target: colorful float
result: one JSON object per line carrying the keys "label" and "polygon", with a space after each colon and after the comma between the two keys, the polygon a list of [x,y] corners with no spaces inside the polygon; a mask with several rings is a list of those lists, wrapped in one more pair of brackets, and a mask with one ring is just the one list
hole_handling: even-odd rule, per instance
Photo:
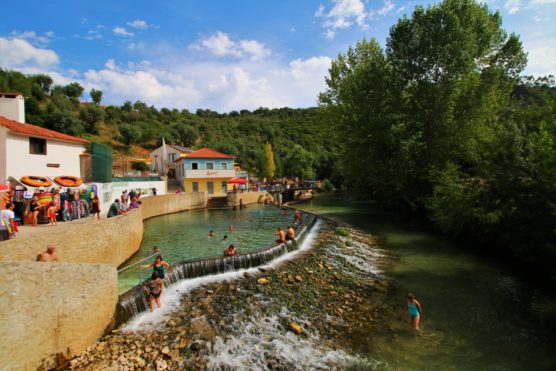
{"label": "colorful float", "polygon": [[21,183],[22,183],[28,186],[35,187],[49,187],[53,184],[52,183],[48,178],[40,176],[24,176],[20,179]]}
{"label": "colorful float", "polygon": [[54,181],[63,187],[76,187],[80,186],[83,182],[81,178],[74,176],[59,176],[54,178]]}

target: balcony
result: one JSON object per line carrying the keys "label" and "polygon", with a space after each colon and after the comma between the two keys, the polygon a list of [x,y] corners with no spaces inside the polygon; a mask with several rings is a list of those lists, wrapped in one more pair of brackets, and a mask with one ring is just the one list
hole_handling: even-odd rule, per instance
{"label": "balcony", "polygon": [[185,179],[194,179],[215,178],[234,178],[236,175],[235,170],[185,170]]}

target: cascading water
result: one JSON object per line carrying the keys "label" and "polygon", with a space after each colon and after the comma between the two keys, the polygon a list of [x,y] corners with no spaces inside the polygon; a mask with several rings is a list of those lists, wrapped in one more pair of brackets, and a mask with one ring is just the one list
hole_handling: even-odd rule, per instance
{"label": "cascading water", "polygon": [[[271,247],[264,248],[230,257],[216,257],[197,259],[180,262],[172,265],[165,275],[164,279],[168,292],[172,286],[184,280],[211,275],[216,275],[239,270],[244,270],[266,264],[275,259],[298,249],[318,219],[312,215],[308,218],[307,223],[298,228],[296,240]],[[116,316],[117,323],[122,323],[148,309],[147,292],[143,285],[139,285],[120,296]]]}

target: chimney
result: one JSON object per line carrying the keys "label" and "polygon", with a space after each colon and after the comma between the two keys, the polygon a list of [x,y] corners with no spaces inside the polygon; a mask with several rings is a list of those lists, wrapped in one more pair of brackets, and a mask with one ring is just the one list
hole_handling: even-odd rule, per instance
{"label": "chimney", "polygon": [[25,123],[25,109],[24,98],[21,93],[13,92],[0,92],[0,116],[3,116],[9,119],[23,123]]}

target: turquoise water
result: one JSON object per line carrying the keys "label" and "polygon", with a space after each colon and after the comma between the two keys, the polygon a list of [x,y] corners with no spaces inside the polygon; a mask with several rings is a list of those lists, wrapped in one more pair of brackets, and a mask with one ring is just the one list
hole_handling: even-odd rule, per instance
{"label": "turquoise water", "polygon": [[[171,264],[179,261],[205,257],[222,256],[223,250],[231,244],[235,245],[239,253],[253,250],[274,245],[276,229],[279,225],[284,228],[293,221],[294,215],[291,210],[280,210],[274,206],[253,204],[242,210],[220,209],[207,209],[193,210],[152,218],[145,221],[143,238],[140,251],[121,266],[125,267],[153,254],[153,247],[158,246],[164,259]],[[138,284],[140,278],[144,278],[151,274],[151,269],[143,269],[140,276],[137,266],[119,275],[119,289],[120,293]],[[153,258],[141,263],[146,265],[155,259]],[[208,236],[210,230],[214,231],[215,237]],[[232,232],[229,227],[234,227]]]}
{"label": "turquoise water", "polygon": [[[383,323],[366,337],[357,339],[357,351],[377,361],[377,369],[401,370],[556,370],[556,299],[508,270],[466,252],[452,242],[418,225],[406,222],[395,215],[379,211],[372,203],[350,202],[328,195],[321,195],[297,207],[342,220],[379,237],[379,246],[393,253],[394,261],[390,271],[385,273],[393,288],[385,307]],[[413,292],[421,302],[424,313],[421,324],[423,336],[418,338],[408,331],[405,298],[406,292]]]}

